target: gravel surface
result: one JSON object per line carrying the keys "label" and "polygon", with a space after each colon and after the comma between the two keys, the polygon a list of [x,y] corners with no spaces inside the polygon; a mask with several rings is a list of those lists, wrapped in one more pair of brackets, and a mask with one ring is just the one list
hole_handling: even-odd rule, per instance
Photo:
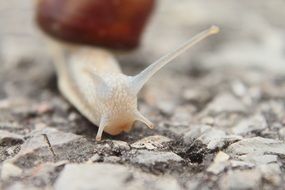
{"label": "gravel surface", "polygon": [[[241,17],[231,16],[222,19],[217,12],[219,6],[223,11],[219,14],[226,14],[226,7],[233,7],[238,5],[233,1],[229,1],[225,4],[207,4],[205,0],[200,3],[183,0],[181,5],[174,4],[171,10],[164,7],[170,6],[172,1],[166,1],[159,10],[161,15],[154,17],[161,21],[160,25],[153,23],[150,27],[142,49],[130,55],[119,56],[125,73],[137,73],[153,58],[168,50],[162,44],[163,35],[151,41],[153,35],[159,36],[155,30],[158,26],[169,27],[166,21],[169,15],[185,10],[182,5],[189,6],[195,19],[188,23],[188,17],[181,13],[179,17],[172,18],[172,26],[182,26],[181,31],[193,26],[194,30],[220,19],[220,24],[225,28],[224,37],[213,38],[195,50],[204,51],[190,59],[188,54],[172,63],[172,68],[165,69],[153,78],[139,95],[139,105],[141,112],[157,126],[152,130],[138,122],[132,131],[115,136],[104,134],[101,142],[94,141],[98,128],[88,121],[58,92],[54,68],[38,34],[32,41],[33,28],[20,37],[13,37],[12,31],[19,31],[18,27],[1,29],[0,53],[0,189],[94,189],[98,190],[121,189],[133,190],[142,189],[169,190],[204,189],[283,189],[285,184],[285,73],[281,69],[280,63],[285,61],[283,45],[277,40],[283,38],[280,31],[285,25],[277,18],[285,13],[277,11],[282,4],[282,0],[271,4],[264,1],[258,5],[251,2],[239,5],[237,10],[243,10]],[[257,37],[243,29],[239,37],[231,22],[248,15],[252,11],[249,21],[256,20],[253,25],[263,27]],[[182,32],[168,45],[176,44],[190,33]],[[214,17],[206,16],[203,6],[207,7],[212,6],[211,13],[217,13]],[[266,41],[258,41],[268,35],[274,39]],[[31,6],[25,5],[22,12],[30,10]],[[254,39],[259,42],[259,49],[255,49]],[[7,3],[0,1],[0,6],[9,7]],[[178,31],[165,31],[166,36]],[[271,17],[263,10],[267,6]],[[241,21],[249,26],[253,22]],[[230,51],[228,46],[237,47]],[[210,53],[214,48],[218,51]],[[213,67],[217,62],[220,66]],[[229,39],[232,34],[235,39]],[[231,55],[231,60],[225,55]],[[209,66],[209,61],[215,64]]]}

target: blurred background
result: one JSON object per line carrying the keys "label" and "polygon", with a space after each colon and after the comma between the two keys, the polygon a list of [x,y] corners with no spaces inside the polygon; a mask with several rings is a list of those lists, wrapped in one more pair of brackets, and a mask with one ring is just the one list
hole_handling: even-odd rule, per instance
{"label": "blurred background", "polygon": [[[204,65],[208,67],[227,65],[232,65],[256,67],[263,67],[281,72],[285,71],[285,48],[284,44],[285,14],[284,10],[285,4],[283,0],[266,1],[266,0],[239,1],[229,0],[203,0],[199,1],[185,0],[176,1],[170,0],[159,0],[157,4],[155,12],[145,33],[142,45],[139,50],[128,55],[120,56],[121,62],[134,62],[144,64],[148,64],[152,62],[162,55],[201,30],[206,28],[213,24],[220,26],[221,33],[203,42],[177,59],[170,67],[183,70],[193,67],[193,65]],[[27,60],[37,60],[37,62],[46,62],[48,58],[44,42],[41,35],[35,26],[33,17],[34,11],[34,0],[28,0],[23,1],[15,0],[0,0],[0,68],[10,67],[20,61]]]}

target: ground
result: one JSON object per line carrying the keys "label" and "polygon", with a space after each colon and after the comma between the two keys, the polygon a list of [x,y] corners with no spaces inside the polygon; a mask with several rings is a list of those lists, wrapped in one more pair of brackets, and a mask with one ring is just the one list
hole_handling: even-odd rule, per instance
{"label": "ground", "polygon": [[[215,23],[215,19],[224,31],[220,36],[213,37],[190,53],[175,61],[152,79],[139,95],[139,110],[156,125],[152,130],[137,122],[132,132],[114,136],[104,134],[101,142],[95,142],[97,127],[88,121],[62,96],[57,87],[57,78],[50,58],[38,34],[33,38],[28,35],[14,35],[9,27],[1,29],[0,83],[0,189],[169,189],[173,190],[200,189],[284,189],[285,182],[285,73],[281,64],[285,59],[281,32],[284,24],[277,19],[283,12],[278,10],[283,1],[277,1],[269,6],[266,1],[259,3],[236,4],[233,0],[223,4],[194,3],[196,1],[180,1],[191,7],[193,22],[182,13],[177,21],[168,23],[169,18],[186,8],[180,5],[173,6],[173,11],[161,9],[162,15],[155,17],[162,22],[152,24],[145,38],[142,49],[137,52],[118,56],[124,72],[133,74],[138,72],[154,59],[190,35],[184,31],[193,25],[193,32],[211,23]],[[240,21],[240,25],[234,25],[230,21],[237,21],[239,17],[231,16],[218,20],[231,8],[236,6],[235,11],[244,10],[239,19],[252,15],[246,18],[254,22]],[[181,31],[176,37],[178,29],[165,31],[161,36],[157,27],[180,26],[183,20],[189,21],[189,26],[182,24]],[[202,7],[211,7],[210,12],[216,14],[206,17]],[[258,26],[256,30],[251,30],[245,26]],[[223,8],[219,16],[218,6]],[[264,8],[272,14],[270,18]],[[242,24],[242,30],[236,29]],[[166,7],[171,1],[162,5]],[[15,31],[19,30],[15,25]]]}

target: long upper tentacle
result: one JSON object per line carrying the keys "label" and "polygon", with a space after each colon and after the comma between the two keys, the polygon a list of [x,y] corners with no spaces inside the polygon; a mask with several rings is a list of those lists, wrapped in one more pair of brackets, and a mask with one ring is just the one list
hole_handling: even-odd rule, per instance
{"label": "long upper tentacle", "polygon": [[131,82],[131,86],[135,93],[138,93],[145,83],[158,71],[164,66],[178,56],[197,43],[209,36],[213,34],[215,34],[219,32],[219,28],[217,26],[213,26],[208,29],[203,31],[187,41],[181,45],[177,48],[173,50],[156,61],[149,66],[140,73],[138,75],[134,76]]}

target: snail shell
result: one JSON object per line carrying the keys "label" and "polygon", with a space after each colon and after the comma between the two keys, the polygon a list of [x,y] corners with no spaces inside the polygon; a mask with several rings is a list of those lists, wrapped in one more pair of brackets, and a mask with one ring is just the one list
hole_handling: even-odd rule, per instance
{"label": "snail shell", "polygon": [[155,0],[39,0],[36,13],[36,20],[41,29],[52,36],[66,41],[106,47],[116,49],[131,49],[138,46],[141,35],[155,4]]}

